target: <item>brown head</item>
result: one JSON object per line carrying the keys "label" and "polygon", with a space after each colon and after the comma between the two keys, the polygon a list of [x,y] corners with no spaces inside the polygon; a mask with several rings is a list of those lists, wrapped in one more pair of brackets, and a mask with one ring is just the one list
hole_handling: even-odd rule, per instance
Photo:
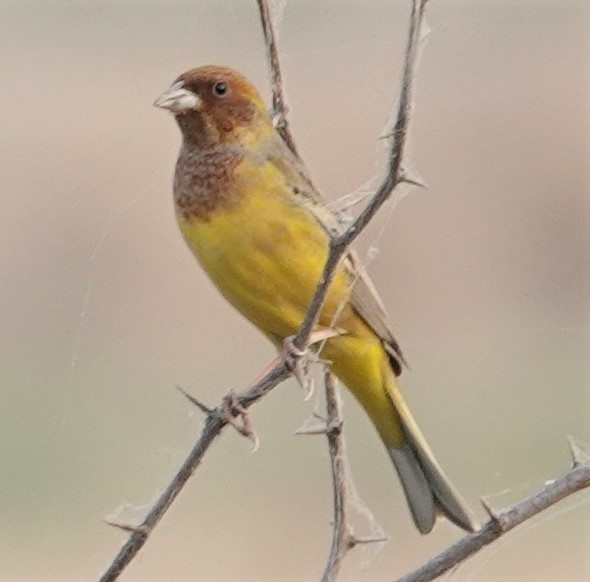
{"label": "brown head", "polygon": [[256,134],[272,127],[272,123],[261,98],[255,87],[241,74],[227,67],[215,66],[205,66],[187,71],[178,77],[169,89],[156,99],[154,105],[171,111],[175,116],[186,142],[202,149],[207,149],[223,143],[237,143],[256,139]]}

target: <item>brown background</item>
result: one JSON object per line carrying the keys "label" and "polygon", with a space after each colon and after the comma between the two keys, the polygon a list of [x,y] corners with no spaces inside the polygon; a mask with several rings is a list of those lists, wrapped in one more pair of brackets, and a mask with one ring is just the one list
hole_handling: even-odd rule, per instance
{"label": "brown background", "polygon": [[[254,1],[127,2],[0,2],[0,148],[2,160],[0,230],[0,580],[93,580],[110,560],[125,536],[101,522],[107,517],[138,518],[177,467],[199,431],[202,420],[173,388],[178,383],[210,404],[255,376],[273,354],[271,347],[216,294],[184,246],[175,226],[169,189],[180,136],[171,119],[150,104],[183,69],[210,63],[233,65],[251,77],[268,95],[263,47]],[[431,188],[412,192],[391,213],[385,208],[361,242],[363,252],[384,232],[371,268],[412,367],[402,378],[405,393],[442,464],[481,517],[480,496],[499,508],[535,491],[568,468],[567,434],[590,442],[588,395],[590,374],[588,143],[588,9],[585,1],[431,1],[428,7],[429,38],[420,65],[410,162]],[[322,569],[329,544],[331,507],[326,448],[323,439],[291,436],[312,410],[295,384],[284,384],[254,410],[254,420],[263,442],[254,456],[245,441],[230,433],[223,437],[126,575],[124,580],[314,580]],[[358,189],[381,167],[381,135],[398,84],[409,2],[291,1],[286,4],[280,37],[294,133],[320,188],[332,199]],[[363,570],[366,555],[357,549],[345,563],[342,580],[391,580],[459,537],[459,530],[445,523],[424,539],[413,529],[391,466],[367,420],[346,394],[346,432],[356,487],[392,539]],[[587,493],[571,499],[517,531],[454,572],[452,580],[587,580],[590,576]],[[113,514],[126,502],[140,507]]]}

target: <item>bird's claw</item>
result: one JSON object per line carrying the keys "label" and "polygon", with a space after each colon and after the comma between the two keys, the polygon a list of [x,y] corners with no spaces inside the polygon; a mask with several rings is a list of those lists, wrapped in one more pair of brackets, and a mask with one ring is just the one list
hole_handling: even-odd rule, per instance
{"label": "bird's claw", "polygon": [[308,348],[302,349],[295,345],[294,337],[287,337],[283,342],[283,347],[282,356],[285,363],[292,372],[304,392],[306,402],[313,395],[314,389],[314,382],[309,372],[310,356]]}
{"label": "bird's claw", "polygon": [[[320,363],[329,364],[321,359],[315,352],[311,353],[308,347],[301,349],[295,343],[295,336],[291,336],[283,339],[283,349],[281,356],[304,391],[306,402],[314,394],[314,382],[310,375],[310,363]],[[323,327],[321,327],[312,332],[309,338],[308,345],[320,344],[332,338],[344,334],[345,330]],[[317,350],[321,351],[323,344]]]}

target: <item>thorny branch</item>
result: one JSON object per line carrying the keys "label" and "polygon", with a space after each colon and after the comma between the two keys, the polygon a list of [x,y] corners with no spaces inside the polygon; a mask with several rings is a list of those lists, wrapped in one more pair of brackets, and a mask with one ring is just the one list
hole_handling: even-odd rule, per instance
{"label": "thorny branch", "polygon": [[[328,289],[340,261],[350,245],[366,226],[398,185],[404,182],[414,183],[404,174],[403,159],[412,105],[412,98],[424,8],[427,0],[413,0],[400,98],[394,129],[389,137],[390,147],[386,176],[366,207],[348,229],[331,240],[328,258],[321,278],[303,323],[293,341],[294,346],[302,352],[309,346],[311,336]],[[115,580],[146,542],[152,531],[199,465],[211,445],[229,423],[236,426],[235,417],[246,414],[247,409],[293,373],[292,367],[283,362],[278,364],[257,383],[243,392],[231,397],[231,404],[225,399],[213,410],[195,402],[207,416],[201,435],[177,473],[139,525],[112,524],[131,534],[100,580],[104,582]],[[576,462],[573,469],[562,478],[546,486],[541,492],[498,514],[489,510],[491,518],[479,532],[467,536],[413,573],[401,578],[399,582],[411,582],[431,580],[453,567],[530,517],[575,492],[590,485],[590,466]],[[354,538],[347,520],[345,503],[346,485],[343,479],[340,421],[329,421],[328,434],[334,483],[335,528],[331,554],[322,579],[327,582],[336,578],[344,554],[357,543],[364,541]],[[295,144],[289,129],[274,26],[266,0],[257,0],[267,49],[273,97],[273,115],[276,127],[290,149],[296,154]],[[339,415],[331,375],[326,383],[329,418],[338,419]],[[245,421],[238,429],[243,435],[254,437],[249,424]]]}
{"label": "thorny branch", "polygon": [[[133,531],[105,573],[100,577],[100,582],[108,582],[116,580],[146,542],[152,531],[181,491],[186,483],[200,464],[206,452],[223,430],[230,422],[226,412],[226,407],[223,402],[208,415],[200,437],[172,480],[157,500],[139,526],[129,526],[115,523],[111,524],[124,530]],[[279,364],[255,385],[246,391],[235,397],[237,405],[246,410],[281,382],[291,375],[290,369],[284,364]]]}
{"label": "thorny branch", "polygon": [[341,410],[341,405],[335,377],[330,372],[326,370],[325,379],[326,409],[326,432],[329,448],[333,489],[334,523],[332,544],[328,561],[322,576],[322,582],[333,582],[337,577],[341,563],[346,554],[353,546],[353,534],[348,520],[347,509],[347,488],[344,444],[342,436],[343,420]]}
{"label": "thorny branch", "polygon": [[275,26],[270,11],[267,0],[256,0],[258,4],[267,53],[267,58],[269,65],[270,77],[272,93],[272,115],[274,125],[284,141],[293,153],[298,156],[295,142],[291,134],[287,117],[288,113],[288,107],[284,95],[284,91],[276,38]]}
{"label": "thorny branch", "polygon": [[554,481],[547,483],[543,489],[534,495],[523,500],[504,511],[496,512],[487,503],[482,500],[484,507],[490,516],[489,520],[484,524],[478,532],[466,536],[433,558],[411,573],[400,578],[395,582],[425,582],[435,579],[473,555],[511,530],[518,525],[569,496],[581,490],[590,486],[590,464],[579,464],[574,457],[573,467],[562,477]]}
{"label": "thorny branch", "polygon": [[321,579],[322,582],[334,582],[338,575],[342,561],[348,552],[360,543],[365,543],[385,542],[387,538],[374,536],[361,538],[354,534],[348,515],[349,479],[346,462],[346,451],[342,432],[343,426],[340,397],[335,376],[327,369],[325,375],[326,413],[326,423],[324,429],[328,441],[332,478],[334,515],[333,536],[330,554]]}
{"label": "thorny branch", "polygon": [[[329,254],[321,281],[301,327],[293,342],[301,351],[309,346],[311,334],[316,322],[328,288],[340,260],[348,247],[372,218],[396,186],[404,180],[402,169],[402,159],[410,117],[412,92],[424,4],[423,0],[414,0],[412,12],[400,101],[395,128],[391,136],[391,151],[387,176],[369,204],[356,221],[346,232],[331,241]],[[201,462],[205,454],[213,442],[230,422],[227,412],[227,405],[222,403],[209,413],[200,437],[175,476],[157,500],[139,526],[130,526],[123,524],[111,524],[132,533],[99,581],[110,582],[117,578],[147,541],[153,529],[163,516]],[[284,100],[274,28],[266,0],[257,0],[267,46],[267,51],[271,73],[274,112],[278,117],[277,128],[291,149],[296,150],[286,122],[286,105]],[[251,388],[235,396],[235,404],[244,411],[292,374],[291,367],[283,362],[278,364],[261,380]]]}
{"label": "thorny branch", "polygon": [[[410,27],[400,99],[395,126],[390,138],[390,151],[387,175],[369,203],[349,229],[331,241],[329,254],[322,277],[302,325],[294,341],[295,347],[306,348],[330,283],[340,260],[352,242],[366,226],[398,184],[411,181],[404,174],[402,163],[412,104],[412,96],[423,12],[427,0],[413,0]],[[226,398],[213,410],[190,398],[207,416],[201,435],[179,470],[139,525],[111,523],[131,534],[105,573],[100,577],[101,582],[109,582],[117,579],[148,539],[152,531],[200,464],[209,448],[228,424],[234,424],[233,417],[244,413],[255,403],[292,374],[292,368],[282,361],[275,366],[255,385],[233,397],[229,412]],[[590,465],[581,463],[573,446],[574,466],[565,476],[547,485],[542,491],[498,514],[484,504],[491,518],[478,532],[467,536],[413,572],[399,579],[398,582],[421,582],[434,579],[458,564],[524,521],[579,490],[590,486]],[[345,485],[342,481],[340,421],[328,421],[328,434],[334,483],[335,528],[330,558],[323,575],[323,581],[334,580],[347,549],[364,540],[355,539],[347,522],[345,500]],[[294,142],[289,130],[274,28],[266,0],[257,0],[269,59],[273,97],[273,113],[277,129],[289,147],[296,153]],[[332,381],[330,376],[326,384],[328,409],[328,418],[339,419],[339,414]],[[243,435],[249,431],[245,423],[241,428]]]}
{"label": "thorny branch", "polygon": [[400,97],[394,129],[389,137],[390,149],[387,168],[385,177],[368,204],[358,217],[346,231],[331,239],[329,254],[323,272],[304,320],[293,342],[295,346],[301,350],[306,348],[311,331],[315,328],[321,308],[340,261],[352,243],[372,219],[397,186],[406,181],[403,166],[403,157],[411,115],[413,92],[424,10],[427,0],[413,0]]}

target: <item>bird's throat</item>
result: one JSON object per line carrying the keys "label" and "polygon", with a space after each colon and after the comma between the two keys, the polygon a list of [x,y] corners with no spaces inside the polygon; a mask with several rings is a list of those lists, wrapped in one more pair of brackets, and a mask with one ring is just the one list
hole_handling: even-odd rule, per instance
{"label": "bird's throat", "polygon": [[174,198],[177,211],[183,214],[187,219],[191,217],[202,220],[208,220],[215,211],[231,209],[235,205],[236,197],[235,190],[230,187],[234,171],[244,156],[243,150],[235,146],[218,146],[212,149],[200,150],[185,144],[181,150],[177,163],[174,181]]}

